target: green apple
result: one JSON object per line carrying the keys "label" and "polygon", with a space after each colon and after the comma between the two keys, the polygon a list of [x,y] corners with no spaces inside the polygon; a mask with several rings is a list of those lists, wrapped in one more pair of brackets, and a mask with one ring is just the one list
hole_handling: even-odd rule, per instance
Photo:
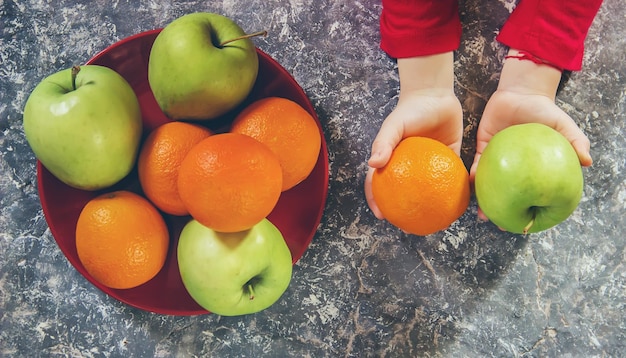
{"label": "green apple", "polygon": [[227,17],[212,13],[199,12],[185,15],[176,19],[167,25],[155,39],[149,56],[148,73],[149,84],[157,102],[164,113],[172,119],[199,120],[214,119],[236,107],[247,97],[257,78],[259,63],[255,46],[251,40],[237,24]]}
{"label": "green apple", "polygon": [[543,231],[556,225],[567,219],[577,207],[583,192],[583,173],[577,154],[567,139],[557,131],[543,124],[530,123],[511,126],[494,135],[480,157],[475,174],[475,192],[479,206],[485,215],[495,224],[505,230],[515,233],[527,233]]}
{"label": "green apple", "polygon": [[126,80],[111,68],[95,65],[87,65],[65,69],[53,74],[42,80],[34,89],[27,100],[24,108],[23,125],[26,138],[35,155],[54,176],[69,186],[85,190],[96,190],[108,187],[118,182],[130,172],[135,164],[142,133],[142,120],[139,104],[135,93]]}
{"label": "green apple", "polygon": [[191,296],[200,306],[213,313],[225,316],[234,316],[254,313],[266,309],[277,301],[286,290],[290,282],[292,273],[292,255],[280,231],[269,220],[264,219],[250,229],[242,232],[228,233],[216,232],[193,219],[184,226],[179,238],[177,255],[179,268],[183,284]]}

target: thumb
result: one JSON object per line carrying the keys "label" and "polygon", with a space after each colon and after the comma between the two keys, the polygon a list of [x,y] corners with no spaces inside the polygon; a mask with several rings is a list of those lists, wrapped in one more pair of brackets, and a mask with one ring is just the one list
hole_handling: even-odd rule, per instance
{"label": "thumb", "polygon": [[479,125],[476,142],[476,150],[473,162],[470,168],[469,174],[470,178],[470,183],[473,187],[477,166],[481,156],[486,147],[487,147],[488,143],[495,134],[488,126],[488,120],[483,120]]}
{"label": "thumb", "polygon": [[386,165],[393,151],[403,138],[403,127],[401,123],[397,123],[392,118],[388,117],[383,123],[372,144],[372,148],[370,157],[368,160],[368,165],[373,168],[380,168]]}
{"label": "thumb", "polygon": [[558,131],[570,142],[577,154],[581,165],[585,167],[591,166],[593,161],[590,154],[590,142],[588,138],[570,117],[566,115],[568,119],[559,123],[555,129]]}
{"label": "thumb", "polygon": [[587,137],[583,136],[582,138],[580,137],[570,140],[570,142],[574,148],[578,156],[580,162],[583,167],[587,167],[592,165],[593,161],[590,154],[590,143]]}

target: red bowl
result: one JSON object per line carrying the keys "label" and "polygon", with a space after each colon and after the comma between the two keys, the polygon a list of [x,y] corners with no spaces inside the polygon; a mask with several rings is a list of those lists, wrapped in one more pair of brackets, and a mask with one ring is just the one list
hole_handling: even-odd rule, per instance
{"label": "red bowl", "polygon": [[[157,313],[173,315],[195,315],[209,313],[195,302],[184,288],[178,269],[176,250],[179,233],[189,217],[164,216],[170,230],[170,247],[165,265],[156,277],[139,287],[123,290],[109,288],[100,284],[86,271],[78,258],[75,243],[75,227],[81,210],[88,201],[103,192],[123,189],[141,193],[136,170],[113,187],[103,191],[91,192],[72,188],[59,181],[38,161],[37,166],[39,194],[44,214],[53,236],[61,250],[73,266],[88,280],[102,291],[120,301],[137,308]],[[242,107],[257,99],[272,96],[288,98],[298,103],[316,119],[322,138],[322,145],[316,166],[308,178],[290,190],[283,192],[276,206],[268,218],[282,233],[291,251],[294,264],[300,259],[312,241],[322,217],[328,190],[328,155],[321,124],[307,96],[289,73],[267,54],[257,49],[259,60],[259,73],[255,85],[246,101],[229,115],[212,122],[215,131],[225,128],[228,122]],[[170,121],[159,108],[149,87],[147,76],[147,65],[151,47],[160,29],[137,34],[117,42],[90,59],[86,64],[98,64],[114,69],[126,79],[135,91],[140,103],[145,135],[157,126]]]}

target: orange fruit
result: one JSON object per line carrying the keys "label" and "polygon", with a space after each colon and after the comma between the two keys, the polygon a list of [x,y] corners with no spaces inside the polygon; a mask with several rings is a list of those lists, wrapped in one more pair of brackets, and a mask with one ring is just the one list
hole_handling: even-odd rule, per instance
{"label": "orange fruit", "polygon": [[193,218],[205,226],[220,232],[236,232],[246,230],[258,223],[272,211],[280,197],[282,184],[282,171],[278,158],[268,147],[251,137],[235,133],[222,133],[210,136],[194,146],[188,153],[180,166],[178,180],[178,189],[181,198]]}
{"label": "orange fruit", "polygon": [[169,214],[181,216],[189,213],[179,196],[177,184],[178,170],[182,161],[192,147],[199,142],[212,134],[210,130],[199,125],[184,122],[174,121],[159,126],[150,133],[142,145],[138,160],[138,176],[143,192],[157,208]]}
{"label": "orange fruit", "polygon": [[463,214],[469,205],[470,195],[469,175],[464,163],[449,147],[434,139],[422,137],[409,137],[402,140],[394,150],[386,167],[375,169],[372,179],[372,191],[376,204],[387,221],[408,233],[425,236],[447,228]]}
{"label": "orange fruit", "polygon": [[169,232],[163,218],[156,208],[145,198],[132,192],[122,190],[100,195],[89,201],[81,211],[76,227],[76,247],[79,259],[86,270],[95,280],[108,287],[118,289],[127,289],[141,285],[156,276],[165,263],[169,242]]}
{"label": "orange fruit", "polygon": [[277,97],[270,97],[255,101],[242,110],[232,123],[230,131],[251,136],[269,147],[278,157],[283,169],[283,191],[290,189],[308,177],[317,162],[321,146],[321,135],[315,119],[303,108],[298,104],[288,99]]}

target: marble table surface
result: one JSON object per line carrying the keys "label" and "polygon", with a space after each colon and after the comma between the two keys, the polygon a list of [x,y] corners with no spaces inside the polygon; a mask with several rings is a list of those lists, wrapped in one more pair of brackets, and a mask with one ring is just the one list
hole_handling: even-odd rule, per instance
{"label": "marble table surface", "polygon": [[[626,355],[626,129],[626,11],[621,0],[606,0],[592,26],[586,44],[583,70],[572,75],[558,95],[557,104],[574,119],[590,138],[594,166],[584,169],[585,185],[581,203],[569,219],[550,230],[525,236],[503,232],[491,224],[478,221],[475,198],[466,213],[447,230],[425,237],[407,235],[383,221],[376,220],[367,207],[362,188],[370,146],[380,124],[397,102],[398,79],[394,62],[378,48],[380,1],[310,0],[235,1],[122,1],[0,0],[0,357],[70,356],[75,357],[284,357],[325,357],[618,357]],[[48,228],[38,197],[35,158],[25,140],[22,124],[23,107],[30,92],[46,75],[85,61],[114,42],[140,32],[162,27],[177,17],[195,11],[212,11],[231,17],[250,31],[265,27],[270,35],[254,42],[291,72],[309,97],[321,120],[330,158],[329,193],[321,223],[308,250],[295,266],[291,286],[276,304],[258,314],[225,318],[217,315],[172,316],[143,311],[111,298],[88,282],[63,256]],[[467,165],[472,161],[477,124],[487,99],[495,88],[505,49],[493,39],[516,1],[461,1],[464,32],[461,46],[455,55],[456,91],[464,106],[465,134],[462,157]]]}

